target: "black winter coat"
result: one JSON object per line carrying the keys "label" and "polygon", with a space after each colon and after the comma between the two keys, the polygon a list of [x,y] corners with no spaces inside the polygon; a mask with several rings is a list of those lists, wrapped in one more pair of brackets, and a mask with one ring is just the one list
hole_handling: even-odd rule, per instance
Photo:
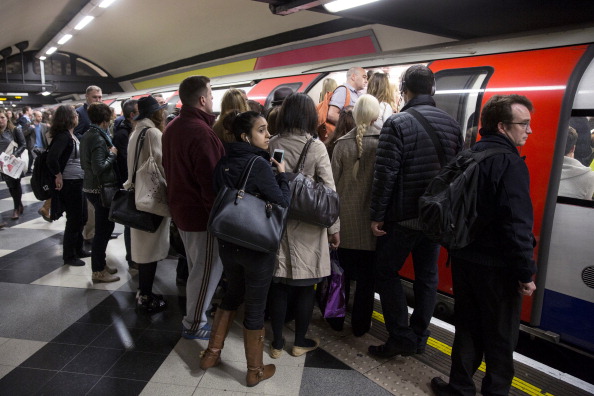
{"label": "black winter coat", "polygon": [[214,181],[215,195],[225,185],[232,187],[239,187],[238,183],[245,168],[249,160],[255,155],[261,156],[264,160],[256,160],[253,166],[246,184],[246,192],[258,196],[264,200],[281,205],[283,207],[288,207],[290,203],[290,190],[285,173],[280,173],[275,176],[269,163],[270,157],[269,153],[261,149],[255,147],[245,142],[239,142],[235,143],[230,143],[225,146],[227,155],[220,160],[215,169],[214,176]]}
{"label": "black winter coat", "polygon": [[[54,176],[64,171],[69,158],[75,146],[73,140],[69,131],[65,131],[57,134],[52,140],[52,142],[48,150],[47,165],[50,171]],[[78,154],[79,158],[80,154]]]}
{"label": "black winter coat", "polygon": [[428,95],[418,95],[408,102],[400,113],[391,116],[384,124],[379,139],[373,178],[371,206],[371,220],[379,222],[401,221],[418,217],[418,200],[425,190],[429,182],[442,168],[435,148],[429,135],[415,118],[404,110],[412,107],[424,116],[436,131],[445,153],[446,161],[450,160],[460,151],[463,142],[459,124],[446,112],[436,107],[433,98]]}
{"label": "black winter coat", "polygon": [[533,255],[535,240],[532,232],[533,224],[533,211],[529,188],[529,173],[523,157],[520,157],[514,144],[506,137],[500,134],[483,135],[482,139],[474,145],[473,150],[480,151],[496,147],[503,147],[509,149],[509,153],[498,154],[485,159],[479,165],[480,170],[477,201],[477,210],[479,217],[486,225],[471,244],[462,249],[449,251],[451,256],[482,265],[512,268],[516,273],[517,279],[523,283],[528,283],[536,271]]}

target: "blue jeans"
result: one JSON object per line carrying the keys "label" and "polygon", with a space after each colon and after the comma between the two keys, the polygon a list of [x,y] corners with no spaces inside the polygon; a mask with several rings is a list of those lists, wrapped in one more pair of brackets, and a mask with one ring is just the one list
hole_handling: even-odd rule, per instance
{"label": "blue jeans", "polygon": [[108,219],[109,213],[109,208],[105,208],[101,203],[100,194],[85,193],[87,198],[93,206],[95,210],[95,235],[93,239],[92,246],[91,260],[93,272],[101,271],[105,268],[106,262],[106,249],[112,233],[116,224]]}
{"label": "blue jeans", "polygon": [[[376,267],[376,288],[380,295],[385,324],[391,338],[406,346],[421,348],[425,346],[429,334],[428,327],[435,307],[438,278],[437,262],[439,255],[440,246],[426,238],[421,232],[401,227],[394,223],[385,223],[384,228],[387,234],[378,238],[376,249],[377,260]],[[415,278],[413,288],[415,300],[415,307],[409,323],[406,298],[399,274],[407,258],[412,253]]]}
{"label": "blue jeans", "polygon": [[221,302],[221,309],[235,311],[245,301],[244,327],[249,330],[258,330],[264,328],[264,316],[268,292],[272,279],[276,254],[259,252],[241,247],[234,244],[219,240],[219,254],[223,264],[224,272],[228,282],[227,290]]}

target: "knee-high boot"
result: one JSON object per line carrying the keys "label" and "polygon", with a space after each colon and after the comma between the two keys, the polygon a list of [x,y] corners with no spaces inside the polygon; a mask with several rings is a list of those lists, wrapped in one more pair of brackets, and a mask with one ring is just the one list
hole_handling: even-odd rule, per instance
{"label": "knee-high boot", "polygon": [[248,388],[256,385],[260,382],[273,376],[276,369],[274,364],[264,365],[263,362],[263,353],[265,329],[263,328],[259,330],[249,330],[244,327],[244,344],[248,371],[246,377],[246,381]]}
{"label": "knee-high boot", "polygon": [[224,310],[219,307],[216,311],[208,347],[203,354],[200,363],[200,368],[204,370],[218,365],[221,361],[220,356],[222,350],[224,346],[224,342],[232,325],[236,312],[234,311]]}

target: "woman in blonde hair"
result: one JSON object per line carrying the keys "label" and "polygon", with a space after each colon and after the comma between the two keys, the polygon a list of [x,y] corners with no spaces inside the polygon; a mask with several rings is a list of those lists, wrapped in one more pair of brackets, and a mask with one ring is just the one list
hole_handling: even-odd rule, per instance
{"label": "woman in blonde hair", "polygon": [[397,107],[397,104],[395,98],[395,91],[391,85],[387,74],[381,73],[375,73],[368,82],[367,93],[375,97],[380,102],[380,114],[374,124],[377,129],[381,131],[384,123],[394,112]]}
{"label": "woman in blonde hair", "polygon": [[223,143],[230,143],[235,142],[235,138],[232,132],[225,129],[224,126],[224,121],[234,109],[240,112],[240,113],[248,111],[249,107],[246,99],[245,94],[242,90],[232,88],[227,90],[223,96],[221,103],[221,111],[219,117],[213,126],[213,130],[215,133]]}
{"label": "woman in blonde hair", "polygon": [[325,80],[324,78],[322,89],[320,94],[320,98],[319,102],[322,102],[325,98],[328,93],[333,93],[335,89],[336,89],[338,85],[336,81],[334,79],[330,78],[326,78]]}
{"label": "woman in blonde hair", "polygon": [[[347,276],[347,296],[349,280],[357,280],[357,285],[354,300],[351,320],[353,334],[358,337],[369,331],[374,301],[374,275],[376,239],[370,229],[369,210],[375,160],[380,131],[372,126],[380,114],[380,105],[377,99],[366,93],[358,99],[353,110],[356,127],[336,142],[331,162],[333,175],[340,198],[341,242],[338,252],[339,260]],[[328,321],[335,330],[341,330],[345,318],[335,318]]]}

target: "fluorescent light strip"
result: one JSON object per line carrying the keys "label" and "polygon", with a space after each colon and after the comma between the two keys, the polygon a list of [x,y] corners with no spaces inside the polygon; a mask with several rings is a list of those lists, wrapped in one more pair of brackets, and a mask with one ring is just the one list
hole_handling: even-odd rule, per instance
{"label": "fluorescent light strip", "polygon": [[503,92],[526,91],[544,91],[561,90],[565,90],[567,86],[534,86],[530,87],[514,87],[492,88],[487,88],[486,90],[480,89],[471,89],[449,90],[437,90],[435,94],[437,95],[444,94],[477,94],[485,92]]}
{"label": "fluorescent light strip", "polygon": [[77,30],[81,30],[89,23],[95,18],[92,16],[87,15],[76,25],[74,29]]}
{"label": "fluorescent light strip", "polygon": [[65,34],[58,42],[59,45],[63,45],[64,44],[68,41],[73,37],[71,34]]}
{"label": "fluorescent light strip", "polygon": [[99,6],[101,8],[106,8],[110,6],[115,0],[105,0],[101,2]]}
{"label": "fluorescent light strip", "polygon": [[53,46],[54,47],[51,47],[46,51],[46,55],[50,55],[54,53],[55,51],[56,53],[57,47]]}
{"label": "fluorescent light strip", "polygon": [[325,4],[324,3],[324,7],[330,12],[337,12],[367,4],[378,1],[379,0],[335,0],[335,1]]}

